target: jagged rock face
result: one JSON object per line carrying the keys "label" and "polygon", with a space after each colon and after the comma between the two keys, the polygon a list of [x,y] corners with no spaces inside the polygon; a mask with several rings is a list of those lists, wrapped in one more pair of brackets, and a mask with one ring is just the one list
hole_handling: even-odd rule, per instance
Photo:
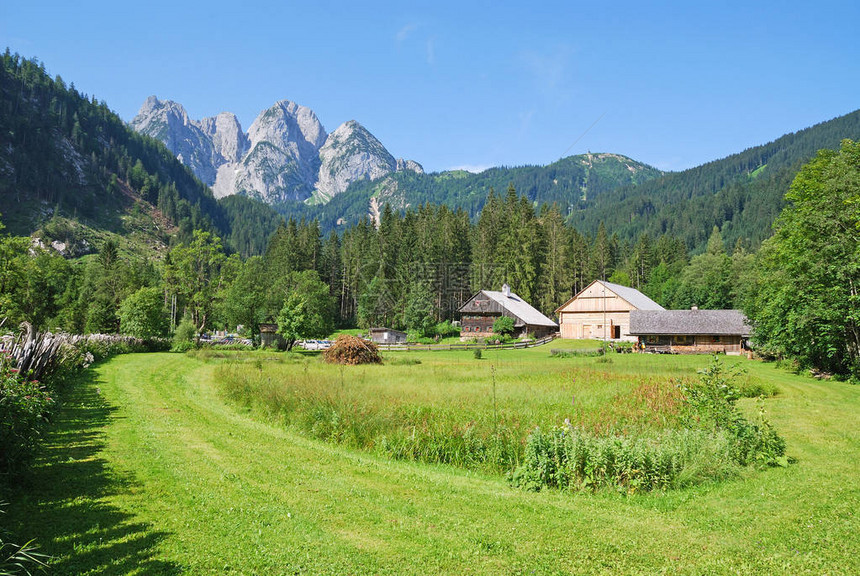
{"label": "jagged rock face", "polygon": [[227,162],[239,162],[250,147],[250,143],[236,116],[232,113],[224,112],[213,118],[205,118],[199,122],[204,132],[211,138],[215,151]]}
{"label": "jagged rock face", "polygon": [[319,155],[321,162],[316,189],[320,199],[326,201],[346,190],[352,182],[363,179],[377,179],[395,171],[398,163],[394,158],[374,136],[356,121],[348,121],[330,134]]}
{"label": "jagged rock face", "polygon": [[131,124],[134,129],[160,140],[205,183],[211,186],[216,198],[239,193],[271,203],[307,199],[313,194],[316,200],[325,202],[347,189],[352,182],[363,179],[376,179],[395,171],[408,170],[423,172],[421,165],[412,161],[396,160],[374,136],[356,121],[347,122],[329,135],[311,109],[289,101],[281,101],[260,114],[245,135],[236,116],[227,112],[198,121],[190,120],[182,105],[149,97]]}
{"label": "jagged rock face", "polygon": [[130,125],[137,131],[148,135],[161,141],[206,184],[211,185],[215,182],[217,168],[221,163],[210,138],[198,124],[189,119],[187,112],[180,104],[170,101],[160,101],[154,96],[149,96]]}
{"label": "jagged rock face", "polygon": [[281,101],[259,115],[249,129],[250,151],[242,160],[235,182],[235,190],[271,203],[287,200],[304,200],[311,195],[319,164],[319,151],[328,135],[312,110],[288,101]]}
{"label": "jagged rock face", "polygon": [[422,165],[415,161],[411,160],[406,160],[402,159],[397,159],[396,168],[396,172],[409,171],[415,172],[419,174],[423,174],[424,172]]}

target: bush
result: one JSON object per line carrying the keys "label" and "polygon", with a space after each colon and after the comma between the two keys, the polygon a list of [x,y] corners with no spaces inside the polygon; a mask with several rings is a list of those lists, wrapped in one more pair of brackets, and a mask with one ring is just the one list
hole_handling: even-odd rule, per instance
{"label": "bush", "polygon": [[171,350],[175,352],[185,352],[194,347],[194,339],[196,336],[196,328],[189,319],[183,319],[177,327],[174,333],[173,340],[173,344]]}
{"label": "bush", "polygon": [[495,320],[493,324],[493,332],[501,336],[511,335],[514,330],[514,319],[508,316],[501,316]]}
{"label": "bush", "polygon": [[30,460],[36,448],[44,430],[50,419],[51,412],[55,404],[50,392],[43,384],[30,380],[17,372],[11,356],[3,355],[0,359],[0,470],[6,473],[13,472]]}
{"label": "bush", "polygon": [[329,363],[333,363],[350,365],[369,364],[381,364],[382,360],[378,352],[378,348],[376,344],[354,336],[346,335],[341,335],[335,341],[323,354],[324,360]]}
{"label": "bush", "polygon": [[476,360],[478,360],[482,359],[482,351],[480,348],[476,348],[473,352],[473,355]]}
{"label": "bush", "polygon": [[164,304],[164,296],[160,289],[152,287],[143,287],[123,300],[119,308],[120,328],[122,333],[143,339],[166,336],[168,332],[168,320]]}
{"label": "bush", "polygon": [[461,331],[459,327],[452,325],[450,321],[446,320],[435,325],[435,334],[442,338],[457,336],[461,335]]}

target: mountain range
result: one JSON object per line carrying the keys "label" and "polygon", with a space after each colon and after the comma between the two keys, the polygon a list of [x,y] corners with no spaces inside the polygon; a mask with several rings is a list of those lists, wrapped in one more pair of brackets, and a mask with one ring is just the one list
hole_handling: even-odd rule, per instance
{"label": "mountain range", "polygon": [[783,197],[798,169],[821,149],[837,149],[842,139],[860,140],[860,110],[841,116],[724,158],[685,171],[665,173],[617,153],[591,153],[568,157],[544,166],[496,167],[477,174],[460,171],[425,173],[416,162],[396,160],[372,134],[353,120],[327,134],[312,110],[284,100],[263,112],[246,134],[235,116],[226,112],[204,120],[191,120],[180,104],[148,98],[131,128],[104,103],[47,74],[41,62],[25,59],[6,50],[0,66],[0,211],[7,233],[33,235],[68,245],[69,256],[91,252],[108,237],[116,238],[124,250],[161,254],[170,243],[187,240],[196,227],[216,231],[228,247],[243,255],[260,254],[283,217],[317,220],[322,233],[343,229],[389,206],[395,210],[414,209],[426,204],[442,204],[477,218],[491,189],[501,193],[511,185],[534,205],[557,204],[568,223],[592,239],[601,223],[623,243],[633,244],[644,232],[655,238],[666,232],[684,241],[691,251],[702,250],[713,227],[719,227],[728,246],[740,241],[753,250],[771,234],[772,224],[785,203]]}
{"label": "mountain range", "polygon": [[350,120],[328,134],[312,109],[284,99],[260,113],[246,133],[235,115],[228,112],[200,120],[191,119],[182,104],[150,96],[130,124],[136,131],[159,140],[204,183],[210,186],[216,199],[239,194],[271,204],[278,204],[289,201],[309,201],[323,204],[347,189],[351,183],[363,180],[374,180],[398,171],[424,172],[417,162],[394,158],[378,139],[357,121]]}

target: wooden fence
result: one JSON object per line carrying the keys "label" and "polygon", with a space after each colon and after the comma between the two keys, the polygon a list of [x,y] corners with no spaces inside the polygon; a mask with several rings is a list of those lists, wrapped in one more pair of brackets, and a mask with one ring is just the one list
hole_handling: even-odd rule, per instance
{"label": "wooden fence", "polygon": [[[64,347],[81,347],[94,350],[99,349],[109,353],[112,348],[118,345],[124,345],[131,349],[146,347],[146,341],[129,336],[110,334],[98,334],[76,335],[65,333],[38,332],[29,322],[23,322],[17,335],[9,334],[0,336],[0,352],[9,356],[19,372],[34,380],[41,380],[45,374],[50,373],[55,364],[63,362]],[[87,352],[83,359],[87,365],[94,360],[92,353]]]}
{"label": "wooden fence", "polygon": [[377,344],[379,351],[442,351],[465,350],[473,350],[477,349],[486,350],[500,350],[523,349],[544,345],[554,340],[558,335],[554,334],[538,340],[506,343],[502,344],[488,344],[472,343],[450,344]]}

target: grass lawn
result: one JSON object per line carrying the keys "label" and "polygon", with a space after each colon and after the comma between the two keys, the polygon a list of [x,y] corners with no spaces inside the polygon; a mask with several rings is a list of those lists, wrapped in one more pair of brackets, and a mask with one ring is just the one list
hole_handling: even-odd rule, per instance
{"label": "grass lawn", "polygon": [[[799,460],[788,468],[751,471],[734,480],[682,490],[629,496],[616,493],[527,492],[513,489],[501,476],[448,466],[398,461],[312,439],[225,400],[217,375],[225,360],[170,354],[122,355],[94,369],[91,379],[71,392],[42,457],[31,473],[7,497],[11,504],[3,522],[18,536],[36,539],[54,559],[51,574],[404,574],[451,573],[490,574],[855,574],[860,572],[860,486],[857,481],[860,456],[860,387],[791,375],[764,364],[739,359],[750,378],[775,383],[780,393],[766,401],[769,417],[788,443],[788,454]],[[490,366],[495,367],[497,394],[513,410],[518,403],[541,414],[565,414],[571,393],[602,403],[640,378],[691,377],[707,358],[618,355],[607,365],[587,357],[551,359],[547,347],[518,351],[489,351],[481,361],[464,352],[402,353],[422,363],[356,368],[346,377],[369,390],[414,386],[405,392],[438,399],[441,390],[465,387],[464,403],[489,398]],[[339,368],[319,368],[314,359],[284,362],[274,355],[250,354],[236,357],[271,375],[330,369],[332,378],[340,377]],[[607,375],[604,386],[589,391],[587,374]]]}

